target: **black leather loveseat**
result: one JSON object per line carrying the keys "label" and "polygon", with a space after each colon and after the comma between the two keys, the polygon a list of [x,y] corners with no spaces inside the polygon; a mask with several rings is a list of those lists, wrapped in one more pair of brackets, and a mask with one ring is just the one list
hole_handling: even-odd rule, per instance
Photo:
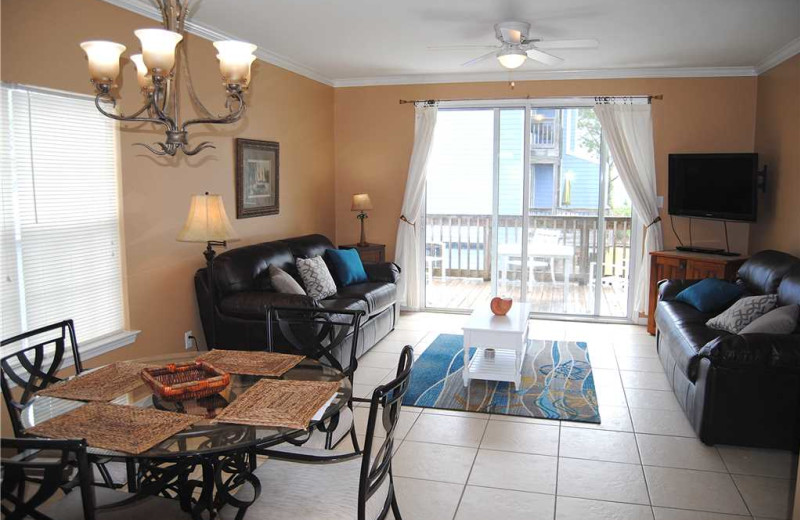
{"label": "black leather loveseat", "polygon": [[[210,336],[211,318],[215,319],[216,348],[246,350],[261,350],[266,348],[266,311],[271,306],[311,307],[318,306],[335,310],[363,310],[365,314],[360,330],[357,355],[363,354],[394,329],[398,315],[396,296],[396,284],[400,275],[399,268],[394,263],[364,264],[368,277],[367,282],[340,288],[335,295],[318,302],[305,295],[281,294],[272,289],[267,271],[269,265],[273,264],[289,273],[302,285],[295,266],[295,257],[308,258],[323,255],[325,250],[336,247],[323,235],[309,235],[299,237],[247,246],[226,251],[217,256],[214,262],[214,303],[210,298],[206,268],[198,270],[195,276],[195,287],[207,344]],[[279,349],[281,340],[277,338],[276,343]]]}
{"label": "black leather loveseat", "polygon": [[[688,304],[673,300],[678,293],[699,280],[667,280],[659,283],[659,301],[656,308],[657,346],[659,355],[671,385],[687,417],[701,440],[707,444],[718,443],[797,450],[800,445],[800,330],[790,334],[734,334],[709,328],[705,324],[714,314],[703,313]],[[763,251],[754,255],[739,268],[737,283],[742,284],[746,295],[778,294],[778,306],[800,303],[800,258],[776,251]]]}

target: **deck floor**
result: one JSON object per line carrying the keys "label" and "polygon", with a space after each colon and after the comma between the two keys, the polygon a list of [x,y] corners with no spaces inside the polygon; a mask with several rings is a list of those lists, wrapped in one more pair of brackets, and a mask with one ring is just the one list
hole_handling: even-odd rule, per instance
{"label": "deck floor", "polygon": [[[581,315],[592,314],[594,306],[594,294],[591,286],[575,282],[568,284],[566,306],[563,281],[549,282],[538,281],[529,287],[528,301],[532,303],[533,312],[538,313],[569,314]],[[491,299],[491,282],[478,278],[435,278],[426,282],[426,307],[438,309],[473,309],[481,302],[486,302]],[[622,284],[604,284],[602,288],[601,303],[601,316],[623,317],[627,316],[627,292]],[[520,286],[512,283],[500,287],[498,293],[502,296],[511,297],[518,300],[520,296]]]}

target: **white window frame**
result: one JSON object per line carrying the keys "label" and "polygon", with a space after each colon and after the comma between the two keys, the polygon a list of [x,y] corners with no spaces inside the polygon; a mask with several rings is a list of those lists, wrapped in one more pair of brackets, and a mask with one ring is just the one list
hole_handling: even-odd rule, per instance
{"label": "white window frame", "polygon": [[[114,143],[116,159],[116,183],[118,195],[118,204],[119,248],[121,287],[122,295],[121,299],[123,326],[122,330],[113,332],[79,343],[79,351],[82,362],[134,343],[141,331],[130,329],[126,264],[124,250],[125,237],[122,222],[123,215],[122,196],[121,161],[119,131],[119,124],[114,121]],[[94,103],[94,97],[58,90],[12,83],[0,82],[4,88],[83,100]],[[64,369],[74,366],[71,349],[67,347],[62,361],[59,368]],[[10,360],[12,368],[16,370],[20,368],[17,360]],[[49,363],[53,355],[48,352],[45,356],[45,363]],[[13,351],[1,352],[2,356],[11,355]],[[29,345],[21,342],[19,350]],[[10,380],[11,386],[15,386]]]}

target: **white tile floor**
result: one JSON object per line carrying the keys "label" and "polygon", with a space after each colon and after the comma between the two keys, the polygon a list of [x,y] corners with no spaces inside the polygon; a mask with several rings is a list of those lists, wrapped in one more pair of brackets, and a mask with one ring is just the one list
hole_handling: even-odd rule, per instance
{"label": "white tile floor", "polygon": [[[639,326],[533,320],[531,336],[542,339],[566,339],[587,341],[594,372],[602,421],[601,425],[405,407],[397,438],[399,445],[393,466],[399,501],[404,520],[542,519],[717,520],[789,518],[797,460],[790,452],[704,445],[698,440],[670,390],[658,359],[654,339]],[[403,315],[396,330],[360,360],[356,379],[356,393],[367,397],[375,384],[392,378],[398,354],[405,344],[412,344],[418,357],[440,333],[460,334],[464,315],[417,313]],[[357,410],[356,421],[362,435],[366,427],[366,410]]]}

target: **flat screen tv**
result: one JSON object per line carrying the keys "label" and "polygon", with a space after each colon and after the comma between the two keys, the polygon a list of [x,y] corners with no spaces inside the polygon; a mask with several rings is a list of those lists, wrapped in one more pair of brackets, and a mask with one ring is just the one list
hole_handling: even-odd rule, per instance
{"label": "flat screen tv", "polygon": [[727,220],[755,222],[757,214],[757,179],[758,155],[753,153],[729,153],[725,154],[669,154],[669,173],[668,210],[670,215]]}

